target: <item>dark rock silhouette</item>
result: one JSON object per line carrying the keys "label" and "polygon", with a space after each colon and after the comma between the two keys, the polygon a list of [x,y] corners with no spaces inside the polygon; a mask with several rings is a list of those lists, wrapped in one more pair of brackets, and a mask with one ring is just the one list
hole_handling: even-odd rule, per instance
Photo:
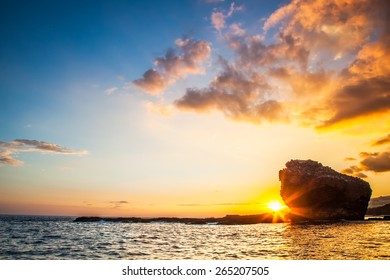
{"label": "dark rock silhouette", "polygon": [[338,220],[342,219],[351,220],[364,220],[364,216],[367,210],[368,203],[370,199],[372,191],[368,183],[359,178],[345,175],[335,171],[329,167],[324,166],[320,163],[310,160],[292,160],[286,163],[286,168],[279,171],[279,178],[281,182],[281,189],[280,193],[285,203],[291,210],[289,216],[292,221],[317,220]]}
{"label": "dark rock silhouette", "polygon": [[371,198],[369,202],[368,208],[375,208],[383,206],[387,204],[390,204],[390,196],[381,196],[379,197]]}
{"label": "dark rock silhouette", "polygon": [[383,206],[374,208],[368,208],[367,213],[365,214],[370,215],[390,215],[390,203]]}

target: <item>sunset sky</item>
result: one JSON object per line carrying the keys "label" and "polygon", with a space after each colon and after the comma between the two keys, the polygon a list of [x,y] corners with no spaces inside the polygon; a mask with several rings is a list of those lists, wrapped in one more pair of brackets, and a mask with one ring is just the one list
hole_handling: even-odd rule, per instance
{"label": "sunset sky", "polygon": [[390,194],[390,0],[277,1],[255,0],[242,1],[210,0],[175,1],[14,1],[0,2],[0,214],[136,216],[222,216],[226,214],[251,214],[263,212],[270,200],[280,200],[278,172],[289,159],[313,159],[341,172],[362,178],[370,183],[374,197]]}

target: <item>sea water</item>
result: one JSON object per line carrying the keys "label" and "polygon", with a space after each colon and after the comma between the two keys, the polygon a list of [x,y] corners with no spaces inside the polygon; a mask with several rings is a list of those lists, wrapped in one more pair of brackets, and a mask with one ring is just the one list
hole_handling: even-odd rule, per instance
{"label": "sea water", "polygon": [[11,216],[0,216],[0,259],[76,259],[124,259],[128,260],[139,259],[145,260],[156,259],[164,260],[183,259],[227,260],[232,259],[264,259],[268,260],[275,259],[297,260],[317,259],[322,260],[333,259],[342,260],[375,259],[390,260],[390,221],[346,221],[334,223],[315,223],[292,224],[288,223],[244,225],[191,225],[176,223],[125,223],[99,222],[77,223],[73,222],[74,217]]}

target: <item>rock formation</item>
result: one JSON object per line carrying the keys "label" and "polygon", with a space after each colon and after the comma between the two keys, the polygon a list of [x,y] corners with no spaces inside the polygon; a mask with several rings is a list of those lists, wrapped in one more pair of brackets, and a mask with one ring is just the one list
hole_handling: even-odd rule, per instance
{"label": "rock formation", "polygon": [[342,174],[335,171],[329,167],[324,166],[320,163],[310,160],[292,160],[286,163],[286,168],[279,171],[279,179],[281,182],[281,189],[280,193],[286,205],[291,209],[290,216],[291,220],[295,221],[304,220],[337,220],[341,219],[354,220],[363,220],[365,215],[372,191],[368,183],[358,178]]}

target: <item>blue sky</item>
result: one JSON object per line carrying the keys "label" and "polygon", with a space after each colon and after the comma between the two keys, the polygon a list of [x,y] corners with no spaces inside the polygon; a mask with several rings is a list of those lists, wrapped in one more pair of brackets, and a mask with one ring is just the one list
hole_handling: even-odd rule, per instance
{"label": "blue sky", "polygon": [[[162,54],[173,45],[174,41],[182,36],[191,36],[212,41],[217,46],[223,45],[215,36],[210,21],[210,11],[215,8],[228,10],[230,3],[208,3],[204,1],[117,1],[113,4],[108,1],[62,1],[58,2],[48,1],[4,1],[1,7],[1,27],[2,45],[0,54],[1,70],[1,79],[0,90],[4,105],[1,123],[6,132],[5,139],[33,137],[40,136],[46,138],[51,136],[33,134],[45,123],[58,119],[60,123],[66,118],[85,118],[82,112],[74,114],[75,107],[83,107],[102,99],[106,88],[120,83],[117,79],[119,75],[128,82],[138,78],[147,68],[151,67],[154,57]],[[262,19],[272,7],[266,7],[268,0],[258,5],[257,1],[250,1],[246,3],[247,11],[246,16],[256,8],[257,12],[252,20],[259,26]],[[35,126],[33,132],[28,126]]]}
{"label": "blue sky", "polygon": [[[234,213],[256,213],[267,199],[279,199],[277,173],[290,158],[312,158],[346,173],[362,177],[366,176],[375,187],[374,195],[386,194],[390,158],[386,144],[370,145],[381,139],[387,144],[388,117],[377,117],[388,111],[386,100],[380,101],[388,72],[377,61],[387,61],[384,25],[376,7],[355,11],[356,7],[347,7],[345,13],[350,22],[342,23],[336,6],[332,15],[323,1],[304,2],[305,11],[298,4],[285,1],[197,1],[3,1],[0,5],[0,95],[2,107],[0,114],[0,154],[3,163],[0,167],[0,213],[65,214],[204,215]],[[366,103],[349,93],[352,86],[359,88],[366,97]],[[342,96],[352,105],[347,109]],[[377,124],[376,129],[370,129],[374,120]],[[383,105],[374,107],[370,105],[378,102]],[[326,149],[335,149],[330,155]]]}

